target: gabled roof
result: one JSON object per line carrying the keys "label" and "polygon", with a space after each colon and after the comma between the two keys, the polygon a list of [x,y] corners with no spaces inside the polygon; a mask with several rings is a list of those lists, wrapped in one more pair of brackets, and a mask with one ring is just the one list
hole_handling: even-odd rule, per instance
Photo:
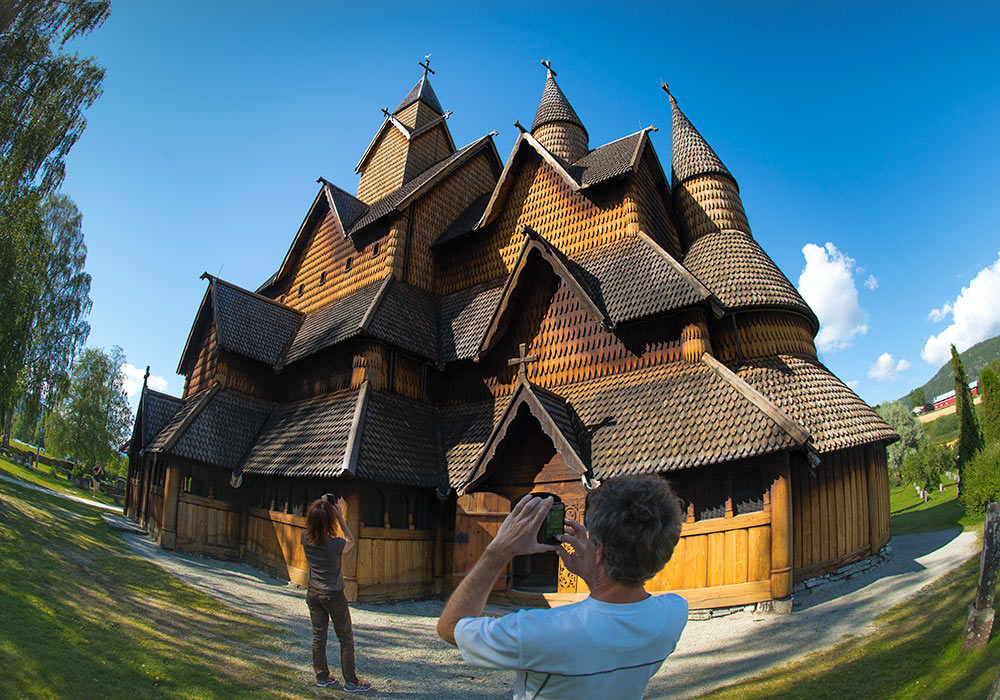
{"label": "gabled roof", "polygon": [[219,390],[218,384],[213,384],[213,386],[183,400],[183,404],[157,434],[146,449],[152,452],[168,452],[206,404]]}
{"label": "gabled roof", "polygon": [[735,230],[723,230],[705,234],[693,243],[684,257],[683,265],[713,292],[728,310],[737,310],[758,307],[778,307],[798,312],[809,320],[815,332],[819,326],[817,317],[795,288],[749,233]]}
{"label": "gabled roof", "polygon": [[312,229],[311,224],[328,211],[334,216],[342,233],[346,236],[347,231],[368,209],[368,205],[321,177],[317,179],[321,186],[278,269],[257,291],[262,292],[277,282],[288,273],[295,259],[295,254],[301,246],[305,244]]}
{"label": "gabled roof", "polygon": [[586,132],[582,122],[555,81],[555,75],[552,70],[548,68],[545,87],[531,128],[532,133],[542,125],[554,122],[567,122],[577,125]]}
{"label": "gabled roof", "polygon": [[664,83],[663,87],[668,93],[672,110],[672,186],[694,177],[713,173],[727,176],[738,187],[736,181],[718,156],[680,109],[676,100]]}
{"label": "gabled roof", "polygon": [[374,337],[425,358],[438,361],[438,301],[425,291],[397,280],[390,276],[372,283],[348,296],[307,314],[282,361],[276,365],[279,369],[362,334]]}
{"label": "gabled roof", "polygon": [[439,114],[443,114],[444,112],[426,74],[424,74],[393,112],[393,114],[398,114],[416,101],[421,100]]}
{"label": "gabled roof", "polygon": [[552,269],[575,294],[594,319],[608,330],[613,325],[602,304],[596,300],[588,282],[579,267],[528,226],[523,226],[522,230],[526,238],[493,311],[487,330],[480,343],[476,355],[477,360],[490,349],[502,333],[505,318],[516,311],[513,302],[515,296],[528,282],[531,270],[537,260],[541,259],[548,263]]}
{"label": "gabled roof", "polygon": [[437,439],[439,417],[437,409],[425,403],[385,391],[373,391],[367,404],[363,428],[359,435],[358,457],[355,475],[361,478],[384,482],[437,488],[441,493],[448,493],[448,483],[444,471]]}
{"label": "gabled roof", "polygon": [[275,404],[241,393],[229,390],[219,390],[208,397],[190,421],[175,434],[171,444],[162,450],[173,455],[238,472],[245,456]]}
{"label": "gabled roof", "polygon": [[356,464],[356,450],[351,449],[361,425],[365,404],[370,391],[366,382],[362,388],[336,391],[321,397],[277,406],[262,427],[242,466],[242,472],[261,475],[334,477],[354,472]]}
{"label": "gabled roof", "polygon": [[472,488],[487,476],[493,459],[505,448],[504,442],[511,426],[522,411],[522,406],[540,422],[543,431],[551,439],[556,450],[563,458],[566,466],[584,477],[589,471],[584,454],[581,449],[578,433],[579,420],[576,416],[571,405],[562,397],[530,382],[520,375],[511,396],[490,435],[481,449],[467,482],[459,487],[460,493]]}
{"label": "gabled roof", "polygon": [[215,326],[217,343],[226,350],[272,366],[278,362],[298,329],[304,314],[269,298],[239,287],[205,272],[201,277],[210,281],[190,332],[178,368],[178,373],[185,374],[198,349],[193,341],[200,328],[208,324]]}
{"label": "gabled roof", "polygon": [[373,155],[384,132],[391,127],[395,128],[407,141],[411,141],[439,125],[443,126],[443,132],[446,138],[451,152],[455,152],[455,145],[450,131],[444,122],[452,115],[450,111],[430,119],[421,125],[414,128],[409,127],[397,118],[396,114],[387,114],[382,124],[377,131],[356,166],[355,173],[360,173],[369,159]]}
{"label": "gabled roof", "polygon": [[347,236],[354,236],[367,227],[380,221],[391,214],[401,209],[428,191],[462,164],[484,150],[493,154],[495,162],[499,165],[499,157],[491,139],[497,132],[491,132],[454,153],[405,183],[399,189],[372,203],[367,212],[356,221],[347,232]]}
{"label": "gabled roof", "polygon": [[497,301],[476,354],[477,359],[489,350],[501,335],[506,315],[514,312],[512,302],[517,292],[528,281],[530,268],[537,259],[544,260],[576,295],[595,320],[611,331],[619,324],[704,303],[720,314],[721,308],[709,289],[644,233],[589,252],[574,261],[528,227],[524,227],[526,240]]}
{"label": "gabled roof", "polygon": [[490,323],[499,300],[504,291],[506,280],[496,280],[456,292],[440,298],[439,333],[440,363],[473,358]]}
{"label": "gabled roof", "polygon": [[[529,133],[520,132],[483,214],[473,229],[482,228],[499,215],[501,206],[514,180],[516,157],[525,149],[532,149],[559,175],[574,192],[585,190],[628,175],[633,172],[646,147],[651,147],[648,135],[654,128],[648,127],[635,133],[604,145],[592,150],[572,164],[566,164],[552,154]],[[457,233],[451,239],[462,236]]]}
{"label": "gabled roof", "polygon": [[492,195],[492,190],[485,193],[472,202],[430,246],[433,248],[455,239],[463,237],[473,231],[481,218]]}
{"label": "gabled roof", "polygon": [[150,389],[144,381],[128,451],[133,454],[143,452],[152,442],[184,404],[182,399]]}

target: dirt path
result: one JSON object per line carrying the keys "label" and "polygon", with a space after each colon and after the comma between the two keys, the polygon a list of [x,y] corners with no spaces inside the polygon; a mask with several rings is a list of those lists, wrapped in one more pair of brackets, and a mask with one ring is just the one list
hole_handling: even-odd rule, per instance
{"label": "dirt path", "polygon": [[[646,698],[690,698],[840,642],[848,635],[860,636],[870,631],[873,618],[977,554],[976,533],[947,531],[894,537],[892,558],[851,580],[835,583],[796,597],[794,612],[787,615],[756,615],[746,612],[710,620],[689,622],[675,652],[651,682]],[[466,667],[457,651],[442,643],[435,633],[435,625],[443,604],[439,600],[403,603],[352,605],[359,670],[379,691],[373,696],[437,700],[444,698],[486,699],[509,697],[513,673]],[[302,589],[247,566],[162,550],[147,537],[127,534],[126,539],[134,552],[157,563],[185,581],[226,602],[294,632],[296,643],[286,650],[286,658],[303,669],[303,683],[310,681],[310,633]]]}

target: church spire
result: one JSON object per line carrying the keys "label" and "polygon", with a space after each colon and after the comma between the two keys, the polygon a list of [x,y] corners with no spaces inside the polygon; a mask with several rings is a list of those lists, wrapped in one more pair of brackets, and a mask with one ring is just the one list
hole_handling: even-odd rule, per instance
{"label": "church spire", "polygon": [[438,116],[443,115],[444,111],[428,79],[428,73],[432,74],[436,73],[430,67],[430,56],[428,55],[423,62],[417,62],[424,70],[423,75],[394,111],[393,114],[398,116],[407,108],[421,100],[426,106],[435,111]]}
{"label": "church spire", "polygon": [[546,82],[530,133],[551,153],[569,163],[575,162],[589,151],[589,139],[586,129],[555,80],[556,74],[549,61],[541,61],[547,72]]}
{"label": "church spire", "polygon": [[661,87],[668,95],[672,111],[672,157],[671,162],[673,199],[688,246],[706,233],[724,230],[738,230],[749,234],[750,230],[740,196],[737,182],[715,152],[681,110],[666,83],[661,83]]}

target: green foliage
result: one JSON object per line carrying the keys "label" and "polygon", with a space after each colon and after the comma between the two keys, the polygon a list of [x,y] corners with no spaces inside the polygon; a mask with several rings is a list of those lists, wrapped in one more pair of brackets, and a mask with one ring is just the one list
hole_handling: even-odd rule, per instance
{"label": "green foliage", "polygon": [[954,413],[941,416],[932,421],[922,424],[926,434],[928,437],[937,441],[947,436],[949,440],[957,438],[958,424],[958,416]]}
{"label": "green foliage", "polygon": [[881,404],[875,408],[879,414],[900,436],[900,440],[887,447],[887,458],[890,475],[897,481],[902,477],[904,457],[918,448],[924,436],[923,428],[911,412],[898,400]]}
{"label": "green foliage", "polygon": [[962,498],[968,512],[973,513],[981,513],[985,512],[986,505],[994,501],[1000,500],[1000,443],[994,443],[981,450],[967,463],[962,471]]}
{"label": "green foliage", "polygon": [[[976,416],[973,410],[973,401],[968,384],[968,378],[956,348],[953,344],[951,348],[952,358],[952,371],[956,396],[955,409],[959,425],[959,434],[957,448],[957,464],[960,474],[963,467],[983,445],[982,437]],[[960,489],[965,487],[960,480]]]}
{"label": "green foliage", "polygon": [[120,348],[114,347],[109,355],[100,349],[86,348],[73,368],[71,382],[66,398],[50,415],[46,423],[46,436],[49,452],[55,456],[72,458],[78,465],[78,469],[86,473],[96,462],[106,466],[118,453],[117,448],[127,437],[131,416],[124,389],[122,376],[120,371],[125,359]]}
{"label": "green foliage", "polygon": [[[961,360],[969,375],[975,378],[985,366],[995,361],[1000,365],[1000,335],[981,342],[969,348],[960,354]],[[946,362],[938,371],[923,387],[927,399],[931,400],[936,396],[953,389],[953,380],[950,362]]]}
{"label": "green foliage", "polygon": [[9,434],[13,405],[22,392],[22,369],[32,341],[32,331],[43,290],[48,259],[40,207],[46,196],[54,192],[63,181],[66,156],[87,124],[82,112],[99,97],[104,71],[92,60],[62,52],[63,46],[100,26],[110,14],[110,0],[10,0],[0,6],[0,169],[0,299],[4,300],[0,308],[0,417],[4,422],[4,442]]}
{"label": "green foliage", "polygon": [[53,405],[69,386],[69,369],[76,354],[83,345],[91,328],[85,319],[92,305],[89,295],[91,277],[84,270],[86,251],[82,229],[82,216],[73,202],[66,196],[54,195],[47,198],[40,211],[46,264],[26,358],[23,379],[24,393],[19,408],[28,422],[35,423],[39,417],[42,405]]}
{"label": "green foliage", "polygon": [[925,405],[927,402],[926,394],[923,387],[918,387],[910,392],[902,401],[902,402],[906,407],[911,409]]}
{"label": "green foliage", "polygon": [[903,461],[902,470],[903,479],[909,483],[915,483],[926,491],[930,491],[937,488],[942,481],[944,472],[953,469],[955,465],[955,459],[953,451],[946,446],[925,441],[920,445],[919,449],[906,455]]}
{"label": "green foliage", "polygon": [[988,444],[1000,442],[1000,377],[992,366],[988,366],[980,373],[979,392],[982,397],[982,424],[984,441]]}

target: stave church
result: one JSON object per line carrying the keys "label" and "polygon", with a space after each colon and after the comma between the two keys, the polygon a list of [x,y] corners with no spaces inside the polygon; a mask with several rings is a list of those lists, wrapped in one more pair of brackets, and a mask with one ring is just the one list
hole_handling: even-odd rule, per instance
{"label": "stave church", "polygon": [[[299,541],[306,504],[328,491],[337,494],[358,544],[343,559],[348,601],[435,596],[449,591],[470,569],[515,501],[528,492],[552,495],[566,505],[567,517],[584,521],[587,491],[616,474],[655,473],[672,483],[687,516],[674,556],[646,589],[681,593],[694,608],[728,607],[788,598],[794,583],[877,554],[890,538],[886,445],[897,437],[881,418],[816,358],[817,316],[752,235],[736,179],[663,85],[673,124],[669,177],[651,141],[652,126],[596,147],[546,61],[537,113],[504,161],[494,145],[495,131],[458,148],[424,62],[422,77],[392,112],[386,111],[367,147],[359,140],[358,182],[348,190],[322,178],[273,276],[255,287],[204,274],[206,287],[177,368],[186,381],[180,399],[143,387],[130,443],[126,512],[167,548],[245,562],[304,585],[308,570]],[[556,605],[585,597],[586,586],[548,553],[516,558],[494,585],[493,600],[524,605]]]}

